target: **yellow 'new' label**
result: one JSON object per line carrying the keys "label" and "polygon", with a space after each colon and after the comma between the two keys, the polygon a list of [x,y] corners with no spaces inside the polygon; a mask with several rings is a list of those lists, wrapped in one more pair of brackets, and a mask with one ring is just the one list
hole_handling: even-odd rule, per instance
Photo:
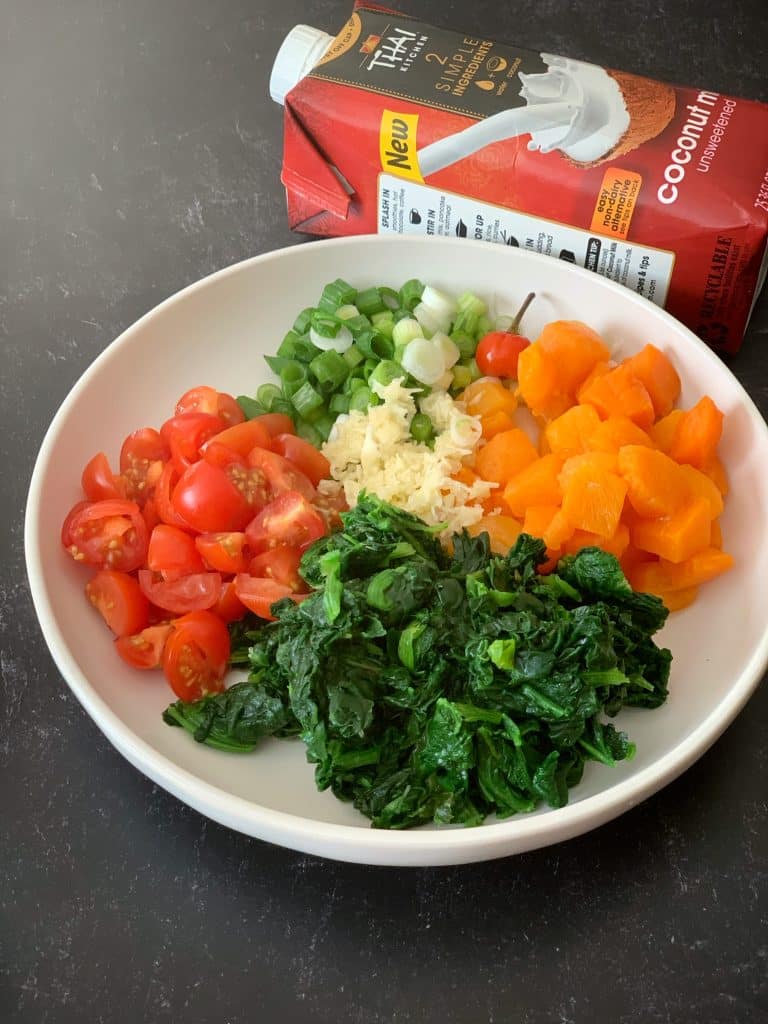
{"label": "yellow 'new' label", "polygon": [[418,182],[424,182],[419,169],[417,151],[417,128],[419,115],[402,113],[386,109],[382,113],[380,129],[380,158],[382,170]]}

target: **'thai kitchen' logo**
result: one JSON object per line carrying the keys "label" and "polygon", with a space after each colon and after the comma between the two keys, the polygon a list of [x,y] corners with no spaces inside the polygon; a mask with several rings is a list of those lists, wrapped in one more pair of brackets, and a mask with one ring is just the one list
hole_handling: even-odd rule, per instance
{"label": "'thai kitchen' logo", "polygon": [[362,63],[365,69],[370,71],[376,68],[404,71],[408,69],[427,41],[427,36],[405,28],[395,27],[380,35],[370,34],[360,46],[360,52],[371,57]]}

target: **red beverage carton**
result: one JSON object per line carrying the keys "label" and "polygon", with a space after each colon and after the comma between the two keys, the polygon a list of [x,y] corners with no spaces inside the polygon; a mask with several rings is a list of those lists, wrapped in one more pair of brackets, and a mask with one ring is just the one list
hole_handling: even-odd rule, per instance
{"label": "red beverage carton", "polygon": [[754,301],[765,277],[768,228],[768,106],[704,90],[672,86],[627,73],[458,32],[436,28],[376,5],[359,3],[336,38],[303,25],[291,31],[277,56],[270,84],[271,94],[286,107],[283,173],[291,229],[327,236],[367,233],[440,234],[493,241],[568,260],[619,282],[667,309],[714,347],[733,353],[739,348]]}

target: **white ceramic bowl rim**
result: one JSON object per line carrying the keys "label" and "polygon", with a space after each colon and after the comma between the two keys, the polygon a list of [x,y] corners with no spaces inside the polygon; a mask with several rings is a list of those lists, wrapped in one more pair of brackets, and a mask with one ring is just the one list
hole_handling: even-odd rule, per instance
{"label": "white ceramic bowl rim", "polygon": [[[69,687],[106,736],[142,773],[193,806],[216,807],[218,820],[296,849],[316,850],[332,844],[342,857],[346,851],[350,860],[397,864],[399,850],[413,864],[416,857],[445,854],[448,846],[456,860],[470,860],[473,847],[485,847],[483,858],[506,855],[510,836],[525,840],[527,848],[559,841],[581,833],[584,823],[601,824],[634,806],[680,774],[708,749],[743,707],[760,680],[768,662],[768,624],[747,665],[724,699],[684,740],[644,770],[602,792],[542,815],[517,816],[479,828],[439,830],[389,831],[320,821],[264,807],[225,791],[181,768],[131,731],[96,692],[71,655],[54,615],[44,582],[45,574],[36,542],[43,471],[56,440],[59,428],[103,361],[140,331],[148,319],[225,277],[266,260],[283,259],[295,250],[294,245],[245,260],[212,274],[175,293],[136,321],[105,349],[84,372],[58,410],[44,438],[31,480],[25,518],[25,553],[32,598],[49,648]],[[408,245],[408,236],[392,238],[370,235],[311,242],[331,251],[351,245]],[[598,279],[603,287],[620,291],[626,301],[648,306],[647,300],[604,278]],[[761,414],[742,388],[744,409],[760,430],[767,430]],[[720,372],[728,372],[717,355],[688,330],[691,342],[700,348]],[[595,274],[573,265],[569,268],[594,287]],[[661,309],[656,314],[680,332],[681,324]],[[492,243],[463,240],[461,244],[497,249]],[[429,244],[455,244],[453,239],[434,237]],[[551,261],[551,257],[530,253],[530,259]]]}

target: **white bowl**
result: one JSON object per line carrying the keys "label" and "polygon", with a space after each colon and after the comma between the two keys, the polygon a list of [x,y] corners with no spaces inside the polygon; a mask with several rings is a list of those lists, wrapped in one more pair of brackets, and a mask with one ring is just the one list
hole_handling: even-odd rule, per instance
{"label": "white bowl", "polygon": [[[58,411],[41,447],[30,487],[25,532],[27,567],[35,606],[50,650],[69,686],[104,734],[137,769],[196,810],[243,833],[302,851],[354,862],[394,865],[432,865],[479,861],[537,848],[581,834],[621,814],[678,776],[713,743],[738,713],[758,683],[768,659],[768,429],[746,393],[716,355],[673,318],[625,288],[564,262],[495,245],[461,240],[370,236],[301,245],[250,259],[215,274],[171,297],[123,333],[86,371]],[[512,312],[530,289],[538,293],[523,325],[531,337],[552,318],[581,318],[599,331],[619,358],[650,341],[672,354],[683,381],[683,406],[709,393],[726,414],[721,453],[732,483],[722,522],[726,547],[737,560],[734,570],[704,587],[693,607],[672,616],[660,639],[674,654],[669,700],[661,709],[623,711],[617,721],[637,743],[636,759],[611,769],[591,763],[563,809],[547,809],[474,828],[425,828],[404,832],[375,830],[352,808],[317,790],[301,742],[268,740],[255,755],[229,755],[194,743],[186,732],[164,726],[160,715],[172,696],[160,673],[136,673],[117,659],[109,633],[83,598],[84,575],[60,547],[60,526],[69,507],[79,498],[80,469],[100,447],[115,461],[123,436],[136,427],[163,422],[179,394],[201,382],[235,393],[252,393],[268,376],[262,355],[273,353],[298,311],[316,300],[324,284],[338,276],[361,286],[420,278],[455,293],[467,289],[496,300],[499,312]]]}

